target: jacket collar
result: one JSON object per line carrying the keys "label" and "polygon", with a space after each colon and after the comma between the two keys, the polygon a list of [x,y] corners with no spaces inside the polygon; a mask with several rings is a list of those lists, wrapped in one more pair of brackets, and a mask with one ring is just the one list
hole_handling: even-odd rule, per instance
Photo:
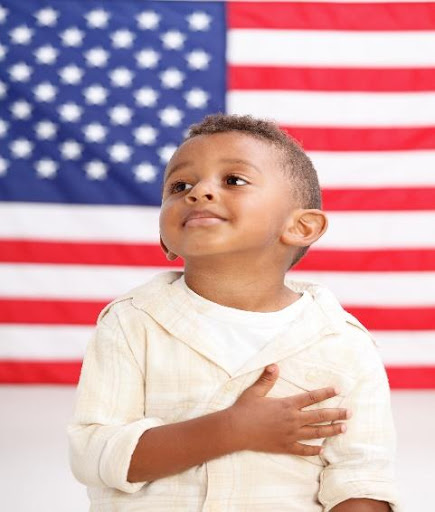
{"label": "jacket collar", "polygon": [[234,375],[229,369],[228,361],[225,355],[218,345],[203,328],[198,315],[191,305],[190,298],[183,290],[170,285],[181,276],[183,272],[166,272],[156,276],[148,283],[132,291],[131,295],[133,306],[147,312],[154,320],[175,337],[220,367],[231,376],[241,375],[259,369],[293,355],[320,341],[327,335],[342,332],[346,322],[345,312],[331,292],[322,286],[312,283],[293,280],[287,277],[285,281],[286,285],[296,292],[307,291],[314,299],[290,326],[288,330],[273,339],[241,368]]}

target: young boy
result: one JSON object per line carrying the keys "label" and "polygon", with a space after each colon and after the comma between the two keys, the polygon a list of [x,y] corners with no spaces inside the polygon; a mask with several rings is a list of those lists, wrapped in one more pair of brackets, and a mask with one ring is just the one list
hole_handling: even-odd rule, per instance
{"label": "young boy", "polygon": [[75,476],[88,487],[92,511],[317,512],[383,512],[399,510],[392,474],[394,439],[387,378],[373,342],[365,328],[341,308],[334,296],[322,286],[288,279],[285,274],[326,230],[327,220],[321,209],[320,189],[314,168],[300,147],[272,123],[251,118],[217,114],[192,127],[186,141],[179,147],[166,168],[160,219],[161,246],[170,260],[180,257],[185,261],[184,272],[166,272],[114,301],[101,312],[95,336],[89,346],[81,374],[75,418],[69,430],[72,465]]}

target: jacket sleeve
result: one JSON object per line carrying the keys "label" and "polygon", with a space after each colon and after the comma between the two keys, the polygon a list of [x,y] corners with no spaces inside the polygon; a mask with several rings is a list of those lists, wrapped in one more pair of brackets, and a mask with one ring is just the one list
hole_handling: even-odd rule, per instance
{"label": "jacket sleeve", "polygon": [[323,457],[326,465],[321,475],[319,500],[324,507],[324,512],[328,512],[339,503],[354,498],[363,498],[389,502],[393,512],[400,512],[394,476],[395,443],[396,439],[390,403],[390,391],[386,373],[375,346],[370,338],[362,330],[358,333],[354,330],[353,336],[359,338],[365,348],[359,353],[363,370],[356,380],[356,384],[339,407],[350,408],[353,414],[347,425],[346,433],[325,439]]}
{"label": "jacket sleeve", "polygon": [[146,482],[131,483],[126,480],[131,458],[140,437],[146,430],[164,424],[161,419],[153,417],[145,417],[145,380],[143,372],[134,355],[121,327],[115,307],[109,309],[97,325],[96,331],[87,349],[82,368],[79,384],[74,418],[68,428],[71,467],[76,479],[90,487],[98,487],[105,486],[129,493],[134,493],[141,489]]}

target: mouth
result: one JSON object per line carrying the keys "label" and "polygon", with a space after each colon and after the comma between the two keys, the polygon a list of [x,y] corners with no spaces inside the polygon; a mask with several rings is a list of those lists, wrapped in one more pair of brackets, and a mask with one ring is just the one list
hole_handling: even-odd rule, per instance
{"label": "mouth", "polygon": [[218,224],[225,222],[225,219],[216,214],[212,212],[206,211],[197,211],[195,212],[190,212],[184,220],[183,225],[185,227],[206,226],[210,226]]}

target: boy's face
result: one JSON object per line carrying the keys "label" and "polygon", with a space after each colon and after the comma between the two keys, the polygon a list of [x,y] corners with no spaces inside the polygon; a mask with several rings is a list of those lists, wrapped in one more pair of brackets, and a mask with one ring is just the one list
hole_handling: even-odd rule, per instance
{"label": "boy's face", "polygon": [[243,252],[247,256],[276,255],[276,249],[285,250],[280,238],[295,206],[290,181],[283,173],[279,152],[272,144],[238,132],[195,136],[181,145],[172,158],[166,170],[160,219],[160,230],[163,242],[169,250],[185,259],[222,254],[229,255]]}

